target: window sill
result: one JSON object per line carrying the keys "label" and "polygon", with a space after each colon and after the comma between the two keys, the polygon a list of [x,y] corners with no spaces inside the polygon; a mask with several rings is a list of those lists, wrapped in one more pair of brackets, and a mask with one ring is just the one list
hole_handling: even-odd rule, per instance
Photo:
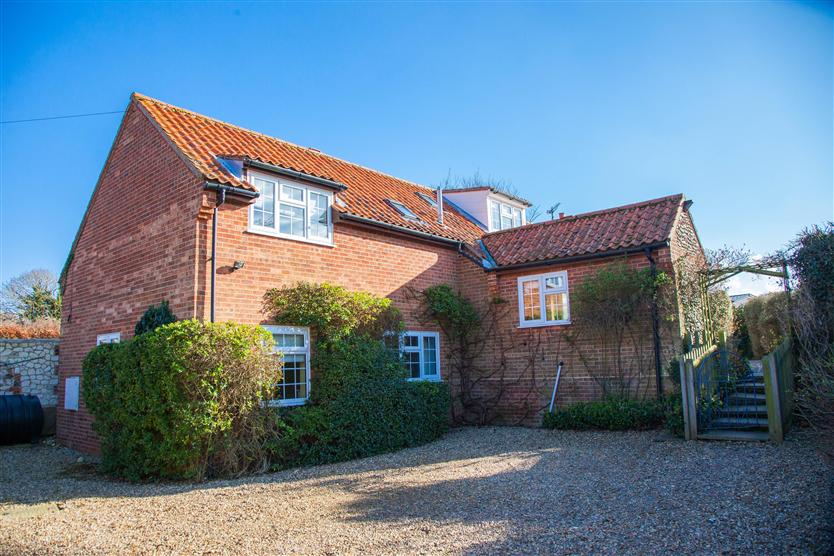
{"label": "window sill", "polygon": [[564,326],[572,324],[571,323],[570,319],[565,321],[561,321],[530,323],[522,323],[516,327],[522,329],[527,328],[537,328],[555,326]]}
{"label": "window sill", "polygon": [[410,378],[405,379],[410,382],[442,382],[442,381],[441,377],[437,376],[438,377],[430,377]]}
{"label": "window sill", "polygon": [[307,399],[293,399],[289,400],[271,400],[266,403],[270,407],[290,407],[301,406],[306,404]]}
{"label": "window sill", "polygon": [[327,247],[336,247],[332,240],[319,240],[296,236],[284,234],[267,229],[248,227],[245,232],[257,235],[261,235],[265,236],[312,244]]}

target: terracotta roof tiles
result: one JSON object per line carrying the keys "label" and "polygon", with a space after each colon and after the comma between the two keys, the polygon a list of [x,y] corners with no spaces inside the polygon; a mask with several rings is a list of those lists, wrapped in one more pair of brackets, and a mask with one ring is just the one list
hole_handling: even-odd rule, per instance
{"label": "terracotta roof tiles", "polygon": [[485,234],[482,239],[484,245],[499,267],[587,255],[650,245],[669,240],[678,213],[684,201],[682,193],[665,197],[619,207],[576,215],[540,223],[531,224],[503,231]]}

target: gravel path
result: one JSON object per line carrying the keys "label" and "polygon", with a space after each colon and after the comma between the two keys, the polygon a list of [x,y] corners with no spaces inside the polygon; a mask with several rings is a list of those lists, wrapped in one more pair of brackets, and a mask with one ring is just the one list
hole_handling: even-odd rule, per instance
{"label": "gravel path", "polygon": [[200,484],[131,484],[99,478],[90,464],[77,464],[78,453],[48,445],[0,448],[0,552],[13,554],[196,553],[412,554],[459,553],[797,554],[827,554],[832,552],[832,475],[807,441],[795,433],[781,447],[763,443],[682,442],[660,433],[576,433],[514,428],[461,429],[430,445],[348,463],[289,471],[246,479]]}

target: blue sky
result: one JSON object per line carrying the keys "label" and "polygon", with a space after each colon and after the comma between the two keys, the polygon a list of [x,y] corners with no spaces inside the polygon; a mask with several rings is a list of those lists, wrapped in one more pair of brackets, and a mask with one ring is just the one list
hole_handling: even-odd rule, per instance
{"label": "blue sky", "polygon": [[[534,203],[546,206],[558,201],[569,215],[683,191],[694,202],[693,212],[704,246],[745,245],[760,254],[780,247],[805,226],[834,218],[834,113],[832,6],[818,3],[661,3],[427,4],[21,3],[0,3],[0,119],[5,120],[124,109],[132,90],[428,185],[438,184],[446,175],[479,173],[506,179]],[[119,116],[106,116],[0,126],[0,282],[36,266],[60,271],[118,126]]]}

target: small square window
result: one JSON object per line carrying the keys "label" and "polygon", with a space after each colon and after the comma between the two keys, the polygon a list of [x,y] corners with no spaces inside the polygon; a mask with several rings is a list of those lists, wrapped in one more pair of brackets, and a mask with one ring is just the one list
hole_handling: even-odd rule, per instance
{"label": "small square window", "polygon": [[519,322],[520,327],[553,325],[560,324],[569,324],[570,316],[569,295],[567,285],[567,274],[565,270],[560,272],[540,275],[519,277],[518,284]]}

